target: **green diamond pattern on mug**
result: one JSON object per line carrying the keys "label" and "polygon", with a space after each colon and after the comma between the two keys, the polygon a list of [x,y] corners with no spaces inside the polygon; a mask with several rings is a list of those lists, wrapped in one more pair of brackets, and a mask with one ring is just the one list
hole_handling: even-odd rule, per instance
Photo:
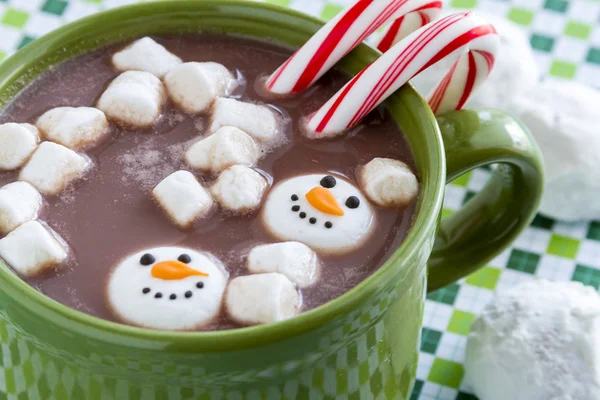
{"label": "green diamond pattern on mug", "polygon": [[[464,353],[469,327],[495,291],[505,290],[523,280],[541,278],[578,281],[596,288],[600,288],[600,221],[585,223],[563,223],[538,215],[513,246],[490,262],[487,266],[458,283],[427,295],[417,371],[393,371],[378,362],[386,356],[377,352],[377,327],[366,341],[336,355],[334,366],[326,360],[302,379],[303,385],[264,388],[246,399],[308,398],[313,399],[357,399],[362,398],[428,400],[476,400],[469,383],[464,380]],[[510,19],[519,25],[528,36],[540,67],[548,79],[574,79],[600,88],[600,1],[594,0],[445,0],[448,8],[485,10]],[[141,391],[131,390],[125,381],[115,378],[102,380],[94,377],[76,375],[70,370],[59,370],[48,355],[28,343],[15,342],[14,335],[0,317],[0,349],[3,365],[0,369],[0,394],[0,398],[15,399],[83,399],[90,388],[97,388],[101,399],[126,398],[155,399],[170,398],[223,399],[224,391],[207,391],[193,386],[179,393],[157,392],[148,387]],[[136,2],[138,0],[0,0],[0,61],[44,34],[68,22],[105,9]],[[490,171],[481,169],[459,177],[447,187],[443,216],[448,217],[470,199],[486,182]],[[270,3],[289,7],[326,19],[330,18],[354,0],[265,0]],[[358,316],[354,323],[341,328],[336,337],[323,338],[323,346],[353,334],[360,324],[371,320],[381,305],[374,305],[371,313]],[[417,378],[412,394],[397,392],[392,373],[408,381],[416,374]],[[151,370],[153,365],[138,365],[115,360],[129,370]],[[228,398],[243,399],[231,392]]]}

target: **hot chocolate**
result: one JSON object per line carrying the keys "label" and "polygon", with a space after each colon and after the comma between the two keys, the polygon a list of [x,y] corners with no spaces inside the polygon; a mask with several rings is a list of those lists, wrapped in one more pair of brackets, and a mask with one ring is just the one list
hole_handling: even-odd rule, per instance
{"label": "hot chocolate", "polygon": [[[313,140],[303,135],[303,118],[313,112],[346,83],[349,77],[333,69],[308,91],[289,97],[270,96],[262,86],[265,74],[273,71],[292,53],[284,48],[252,40],[211,35],[145,38],[128,47],[117,45],[90,52],[51,69],[22,91],[0,115],[1,127],[22,139],[20,158],[0,170],[0,185],[7,198],[27,198],[27,212],[0,231],[0,256],[27,282],[51,298],[83,312],[106,319],[160,329],[222,329],[281,320],[320,305],[352,288],[380,267],[406,237],[414,214],[414,195],[390,197],[388,185],[399,174],[411,175],[416,170],[406,138],[383,106],[346,134],[335,139]],[[44,263],[13,253],[37,233],[44,241],[35,254],[44,254]],[[198,95],[187,82],[200,82],[207,88]],[[149,63],[137,54],[156,54],[160,61]],[[0,223],[4,207],[0,190]],[[203,310],[185,322],[185,315]],[[415,179],[409,192],[416,193]],[[62,166],[54,172],[49,164]],[[62,161],[53,164],[52,156]],[[20,270],[17,265],[32,267]]]}

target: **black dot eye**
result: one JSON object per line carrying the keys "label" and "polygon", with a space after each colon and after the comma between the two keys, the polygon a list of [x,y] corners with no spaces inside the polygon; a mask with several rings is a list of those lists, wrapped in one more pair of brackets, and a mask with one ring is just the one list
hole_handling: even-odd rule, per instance
{"label": "black dot eye", "polygon": [[152,264],[155,262],[155,258],[152,254],[148,253],[145,253],[140,259],[140,264],[144,266],[147,266]]}
{"label": "black dot eye", "polygon": [[360,200],[355,196],[352,196],[348,197],[345,203],[346,206],[351,209],[355,209],[358,208],[360,204]]}
{"label": "black dot eye", "polygon": [[320,184],[325,188],[331,188],[335,187],[336,183],[336,179],[332,176],[328,175],[321,179]]}
{"label": "black dot eye", "polygon": [[178,257],[178,261],[182,262],[183,263],[187,264],[191,262],[191,257],[187,254],[182,254]]}

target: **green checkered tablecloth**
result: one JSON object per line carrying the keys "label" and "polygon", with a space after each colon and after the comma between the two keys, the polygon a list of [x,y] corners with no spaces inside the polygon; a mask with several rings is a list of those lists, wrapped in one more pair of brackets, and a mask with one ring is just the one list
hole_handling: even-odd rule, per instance
{"label": "green checkered tablecloth", "polygon": [[[468,382],[463,379],[464,371],[462,364],[467,336],[473,320],[496,291],[500,291],[523,281],[539,277],[555,280],[575,280],[598,288],[600,284],[600,222],[568,224],[555,221],[538,215],[530,226],[512,246],[479,271],[458,283],[429,295],[426,302],[418,377],[412,399],[435,400],[474,399]],[[529,36],[540,67],[548,79],[575,79],[591,85],[600,86],[600,0],[451,0],[445,5],[456,9],[473,8],[504,16],[520,25]],[[36,38],[66,23],[98,11],[136,1],[130,0],[0,0],[0,61]],[[457,209],[485,184],[489,172],[485,170],[477,170],[458,179],[448,186],[444,211],[446,215]],[[266,0],[270,2],[290,7],[327,19],[354,0]]]}

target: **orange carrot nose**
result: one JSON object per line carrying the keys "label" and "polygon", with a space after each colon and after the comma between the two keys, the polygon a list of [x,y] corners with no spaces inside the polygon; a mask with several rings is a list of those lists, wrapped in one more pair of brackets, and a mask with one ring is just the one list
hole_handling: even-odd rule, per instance
{"label": "orange carrot nose", "polygon": [[160,279],[167,280],[177,280],[186,278],[190,276],[210,276],[207,274],[189,267],[184,263],[177,261],[170,260],[168,261],[160,262],[156,264],[152,267],[151,273],[153,277]]}
{"label": "orange carrot nose", "polygon": [[305,196],[308,201],[312,206],[318,210],[331,215],[343,216],[344,212],[337,202],[335,198],[329,190],[321,186],[317,186],[310,190]]}

